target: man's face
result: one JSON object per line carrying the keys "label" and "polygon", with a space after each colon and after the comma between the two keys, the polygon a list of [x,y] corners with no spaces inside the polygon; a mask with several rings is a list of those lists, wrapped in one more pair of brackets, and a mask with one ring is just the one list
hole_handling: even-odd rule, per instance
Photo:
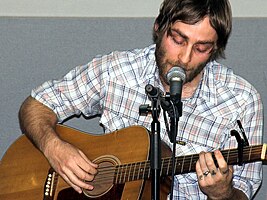
{"label": "man's face", "polygon": [[209,18],[207,17],[201,21],[193,25],[186,24],[178,21],[171,26],[169,34],[165,32],[162,37],[156,45],[156,61],[159,68],[160,77],[163,84],[167,84],[166,75],[170,68],[177,66],[183,68],[186,74],[186,82],[190,82],[202,71],[206,64],[209,60],[213,51],[216,47],[217,35],[216,31],[212,28],[209,22]]}

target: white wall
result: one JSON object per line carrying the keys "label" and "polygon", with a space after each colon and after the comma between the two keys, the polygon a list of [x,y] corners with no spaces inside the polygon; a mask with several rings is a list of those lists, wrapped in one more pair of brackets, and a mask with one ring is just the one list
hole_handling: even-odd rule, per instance
{"label": "white wall", "polygon": [[[153,17],[157,16],[159,7],[163,0],[94,0],[0,0],[0,16],[23,16],[46,17]],[[233,14],[234,17],[267,17],[267,0],[230,0],[231,4],[232,4]]]}

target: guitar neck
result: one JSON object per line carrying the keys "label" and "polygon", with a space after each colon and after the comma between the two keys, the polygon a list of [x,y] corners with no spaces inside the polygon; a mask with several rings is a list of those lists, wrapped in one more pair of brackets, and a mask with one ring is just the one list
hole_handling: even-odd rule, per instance
{"label": "guitar neck", "polygon": [[[143,179],[149,179],[151,170],[150,165],[150,161],[144,161],[142,162],[132,163],[121,165],[116,166],[115,174],[114,179],[114,183],[122,183],[130,181],[138,180]],[[221,152],[226,161],[230,165],[241,163],[239,162],[246,163],[253,162],[262,160],[266,160],[266,150],[267,144],[262,145],[258,145],[245,147],[244,146],[242,156],[242,161],[239,155],[238,149],[234,149],[222,150]],[[175,158],[175,174],[181,174],[185,173],[194,172],[195,170],[196,163],[199,157],[199,154],[191,154],[193,155],[180,156]],[[171,175],[172,171],[172,157],[166,157],[161,160],[161,167],[160,176],[167,176]],[[213,154],[213,156],[216,164],[216,160]]]}

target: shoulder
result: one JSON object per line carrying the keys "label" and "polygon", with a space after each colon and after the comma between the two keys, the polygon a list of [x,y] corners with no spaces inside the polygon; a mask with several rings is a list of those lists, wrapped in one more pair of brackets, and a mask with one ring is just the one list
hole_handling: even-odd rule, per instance
{"label": "shoulder", "polygon": [[126,81],[127,82],[132,79],[136,79],[143,76],[144,73],[148,73],[156,67],[154,65],[155,61],[155,45],[151,45],[141,49],[136,49],[121,51],[114,51],[106,55],[102,56],[100,55],[93,59],[89,64],[91,69],[100,70],[100,75],[106,78],[114,78],[118,80]]}
{"label": "shoulder", "polygon": [[211,62],[207,70],[211,70],[213,75],[214,81],[215,84],[217,88],[225,89],[233,91],[236,95],[243,95],[248,97],[252,95],[260,96],[258,92],[252,84],[242,77],[238,75],[230,68],[222,64],[215,61]]}
{"label": "shoulder", "polygon": [[129,49],[131,50],[115,51],[108,53],[110,54],[104,55],[98,55],[92,60],[95,61],[108,62],[114,65],[118,64],[116,65],[122,64],[126,62],[139,62],[144,60],[153,58],[154,56],[155,49],[155,45],[150,45],[150,46],[143,48]]}

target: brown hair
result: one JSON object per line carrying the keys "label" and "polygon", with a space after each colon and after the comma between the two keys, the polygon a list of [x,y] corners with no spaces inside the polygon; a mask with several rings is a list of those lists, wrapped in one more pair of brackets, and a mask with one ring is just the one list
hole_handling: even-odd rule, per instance
{"label": "brown hair", "polygon": [[231,32],[232,26],[232,16],[230,3],[226,0],[164,0],[161,6],[159,15],[156,19],[155,24],[157,28],[153,30],[153,39],[156,44],[161,40],[162,35],[167,31],[167,35],[172,25],[177,21],[180,21],[187,24],[194,24],[200,21],[205,17],[208,16],[210,21],[211,26],[214,28],[218,36],[216,47],[210,59],[224,58],[225,56],[224,51],[226,47],[227,42]]}

